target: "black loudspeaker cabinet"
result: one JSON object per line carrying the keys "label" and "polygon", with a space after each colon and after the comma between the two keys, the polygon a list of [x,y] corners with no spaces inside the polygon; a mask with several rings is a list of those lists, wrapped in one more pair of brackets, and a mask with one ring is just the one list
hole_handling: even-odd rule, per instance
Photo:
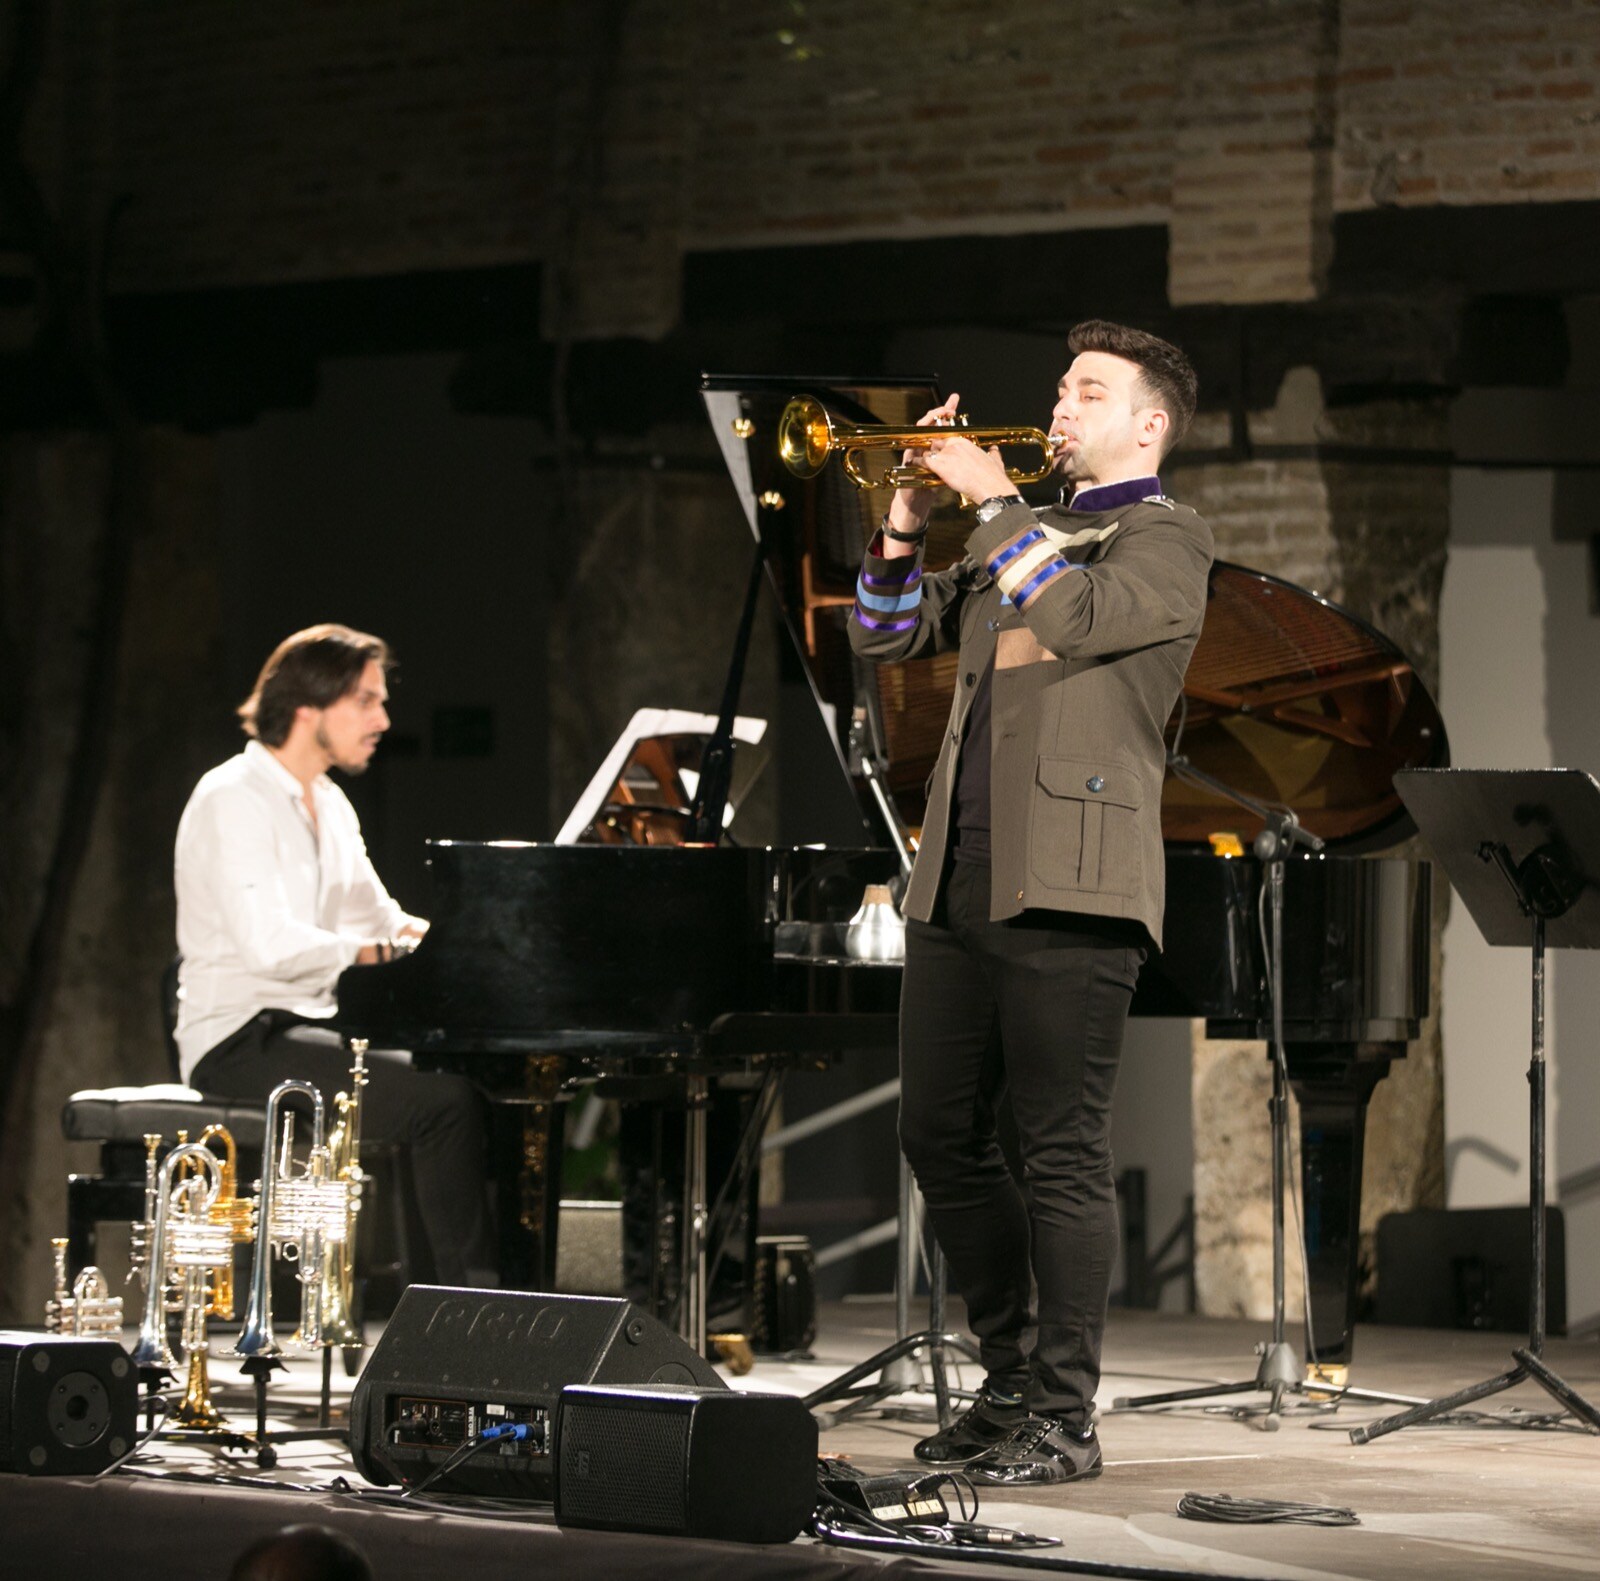
{"label": "black loudspeaker cabinet", "polygon": [[[1374,1321],[1387,1324],[1528,1333],[1532,1259],[1528,1206],[1514,1207],[1470,1209],[1418,1209],[1384,1215],[1377,1226]],[[1565,1236],[1562,1209],[1546,1209],[1546,1331],[1557,1336],[1566,1332]]]}
{"label": "black loudspeaker cabinet", "polygon": [[138,1374],[127,1354],[115,1340],[58,1336],[25,1331],[0,1331],[0,1471],[42,1475],[93,1475],[123,1456],[135,1442],[138,1398]]}
{"label": "black loudspeaker cabinet", "polygon": [[656,1319],[626,1300],[535,1292],[413,1286],[403,1292],[352,1393],[350,1424],[352,1457],[357,1471],[372,1483],[417,1482],[449,1460],[465,1443],[491,1426],[525,1424],[529,1435],[486,1444],[430,1484],[430,1489],[540,1500],[552,1497],[549,1429],[562,1389],[570,1384],[655,1382],[727,1389],[711,1365]]}
{"label": "black loudspeaker cabinet", "polygon": [[760,1543],[787,1543],[805,1529],[817,1501],[817,1425],[798,1397],[673,1385],[568,1387],[559,1398],[554,1440],[556,1520],[562,1525]]}

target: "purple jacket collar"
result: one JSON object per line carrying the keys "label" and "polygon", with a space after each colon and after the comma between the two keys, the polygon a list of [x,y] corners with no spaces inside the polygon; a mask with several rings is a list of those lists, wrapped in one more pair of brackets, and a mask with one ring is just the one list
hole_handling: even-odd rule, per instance
{"label": "purple jacket collar", "polygon": [[1162,493],[1159,476],[1151,476],[1114,482],[1081,489],[1067,501],[1063,490],[1063,502],[1068,510],[1077,513],[1091,513],[1113,510]]}

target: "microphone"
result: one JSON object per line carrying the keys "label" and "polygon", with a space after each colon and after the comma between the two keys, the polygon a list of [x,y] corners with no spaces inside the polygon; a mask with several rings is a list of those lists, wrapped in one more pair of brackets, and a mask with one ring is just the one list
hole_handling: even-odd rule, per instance
{"label": "microphone", "polygon": [[1294,813],[1290,812],[1283,814],[1269,814],[1263,828],[1252,841],[1252,853],[1260,861],[1271,861],[1288,855],[1297,843],[1305,845],[1311,852],[1320,852],[1326,847],[1323,840],[1305,830]]}

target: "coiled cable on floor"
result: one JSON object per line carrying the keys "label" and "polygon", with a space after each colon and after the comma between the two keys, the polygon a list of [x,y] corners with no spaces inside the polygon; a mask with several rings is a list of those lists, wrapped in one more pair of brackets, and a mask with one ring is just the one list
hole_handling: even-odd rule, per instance
{"label": "coiled cable on floor", "polygon": [[1296,1524],[1329,1527],[1359,1526],[1359,1519],[1353,1510],[1345,1507],[1256,1498],[1238,1498],[1224,1494],[1205,1494],[1190,1492],[1181,1496],[1175,1508],[1178,1515],[1191,1519],[1222,1523],[1252,1524],[1265,1523]]}

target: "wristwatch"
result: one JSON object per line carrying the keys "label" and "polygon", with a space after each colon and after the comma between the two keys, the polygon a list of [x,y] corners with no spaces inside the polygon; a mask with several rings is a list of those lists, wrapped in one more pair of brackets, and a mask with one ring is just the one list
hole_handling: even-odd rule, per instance
{"label": "wristwatch", "polygon": [[1011,504],[1020,502],[1022,497],[1016,494],[988,497],[976,507],[975,518],[977,524],[984,525],[992,520]]}

